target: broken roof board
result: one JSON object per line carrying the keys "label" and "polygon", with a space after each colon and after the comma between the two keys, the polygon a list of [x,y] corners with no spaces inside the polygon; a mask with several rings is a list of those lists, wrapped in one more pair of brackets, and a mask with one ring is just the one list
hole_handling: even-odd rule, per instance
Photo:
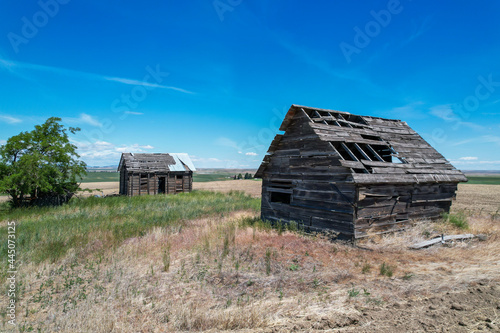
{"label": "broken roof board", "polygon": [[124,164],[129,171],[134,171],[150,173],[153,172],[167,172],[172,171],[176,172],[183,171],[197,171],[187,153],[172,153],[168,154],[164,153],[155,153],[147,154],[141,153],[137,154],[127,153],[123,153],[118,168],[119,171]]}
{"label": "broken roof board", "polygon": [[[392,151],[390,160],[400,159],[403,163],[395,163],[391,161],[370,160],[363,158],[345,160],[339,154],[342,164],[351,170],[354,183],[366,184],[375,183],[410,183],[431,182],[435,183],[448,182],[463,182],[467,181],[463,173],[456,169],[452,165],[405,122],[398,120],[367,116],[361,116],[339,111],[292,105],[281,124],[280,131],[286,131],[299,111],[316,137],[323,142],[358,145],[359,150],[363,151],[361,144],[365,145],[371,150],[373,145],[383,145]],[[269,150],[255,176],[262,177],[266,167],[270,161],[269,157],[277,150],[283,135],[279,133],[271,144]],[[352,168],[366,169],[366,173],[357,173]],[[396,170],[403,174],[395,180],[394,175]],[[332,144],[332,151],[337,151]],[[358,122],[346,120],[351,118]]]}

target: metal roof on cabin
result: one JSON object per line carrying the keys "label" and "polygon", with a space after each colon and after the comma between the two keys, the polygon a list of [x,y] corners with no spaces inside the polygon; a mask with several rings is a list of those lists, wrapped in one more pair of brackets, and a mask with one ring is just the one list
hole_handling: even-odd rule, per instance
{"label": "metal roof on cabin", "polygon": [[[376,161],[361,159],[357,161],[347,160],[341,160],[342,165],[351,170],[354,183],[373,184],[401,182],[403,183],[438,182],[462,182],[467,180],[463,173],[455,168],[439,153],[405,122],[398,120],[367,116],[361,116],[342,111],[322,109],[296,105],[292,105],[279,128],[286,134],[278,134],[271,144],[269,150],[257,172],[254,177],[262,177],[265,170],[272,158],[273,153],[279,148],[283,138],[287,136],[286,131],[294,119],[302,117],[309,125],[316,137],[324,142],[364,145],[386,145],[398,153],[390,155],[403,159],[405,163],[397,163]],[[353,169],[370,170],[370,173],[356,173]],[[332,125],[326,121],[341,123],[346,127]],[[346,120],[351,118],[359,119],[357,123]],[[328,115],[342,115],[341,119],[328,116]],[[376,137],[378,141],[374,141],[372,137]],[[394,175],[398,175],[396,181]],[[321,112],[326,115],[322,116]]]}
{"label": "metal roof on cabin", "polygon": [[188,154],[184,153],[149,153],[151,154],[143,153],[134,154],[130,153],[122,153],[121,159],[118,168],[119,171],[124,165],[129,172],[139,172],[150,173],[154,172],[185,171],[196,171],[196,170]]}
{"label": "metal roof on cabin", "polygon": [[196,169],[194,165],[188,155],[189,154],[183,153],[169,153],[174,159],[175,163],[174,165],[170,165],[169,167],[171,171],[183,171],[187,170],[196,171]]}

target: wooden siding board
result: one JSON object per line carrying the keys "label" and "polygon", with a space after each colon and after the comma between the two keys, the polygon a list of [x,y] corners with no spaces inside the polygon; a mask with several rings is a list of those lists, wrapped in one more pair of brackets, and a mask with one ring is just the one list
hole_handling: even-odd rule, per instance
{"label": "wooden siding board", "polygon": [[[305,108],[306,115],[300,108],[293,106],[290,110],[281,127],[286,132],[278,142],[272,142],[270,149],[272,154],[266,156],[259,171],[263,179],[262,190],[262,215],[278,220],[283,219],[291,220],[295,218],[311,228],[333,228],[356,237],[361,237],[371,230],[381,232],[403,228],[407,218],[420,217],[435,217],[448,208],[455,195],[456,183],[465,180],[464,174],[457,170],[440,154],[404,122],[373,117],[360,117],[367,125],[360,124],[350,121],[342,122],[352,127],[342,127],[321,123],[322,119],[311,120],[313,108]],[[393,163],[363,160],[359,161],[344,161],[330,146],[329,141],[349,143],[392,146],[408,163]],[[292,182],[291,204],[269,203],[269,191],[291,192],[288,190],[271,186],[270,182],[279,180]],[[353,169],[366,169],[368,173],[355,173]],[[323,113],[322,118],[333,121],[331,115]],[[332,188],[331,182],[336,184],[342,196]],[[355,231],[355,221],[359,222]],[[335,224],[336,219],[341,222]]]}

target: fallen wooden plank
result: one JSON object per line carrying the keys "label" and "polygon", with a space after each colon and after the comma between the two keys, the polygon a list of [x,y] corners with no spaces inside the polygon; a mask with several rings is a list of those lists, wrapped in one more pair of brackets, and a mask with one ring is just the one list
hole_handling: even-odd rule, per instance
{"label": "fallen wooden plank", "polygon": [[475,235],[471,234],[464,234],[460,235],[453,235],[445,236],[443,235],[440,237],[435,238],[431,240],[421,242],[410,246],[409,248],[412,249],[420,249],[428,247],[434,245],[438,243],[445,243],[446,241],[457,240],[471,239],[475,237]]}

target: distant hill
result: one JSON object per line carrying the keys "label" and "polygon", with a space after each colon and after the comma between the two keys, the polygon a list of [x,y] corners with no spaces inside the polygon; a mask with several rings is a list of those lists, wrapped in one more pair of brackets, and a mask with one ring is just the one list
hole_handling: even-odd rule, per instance
{"label": "distant hill", "polygon": [[117,170],[117,166],[88,166],[87,169],[88,172],[116,172]]}

